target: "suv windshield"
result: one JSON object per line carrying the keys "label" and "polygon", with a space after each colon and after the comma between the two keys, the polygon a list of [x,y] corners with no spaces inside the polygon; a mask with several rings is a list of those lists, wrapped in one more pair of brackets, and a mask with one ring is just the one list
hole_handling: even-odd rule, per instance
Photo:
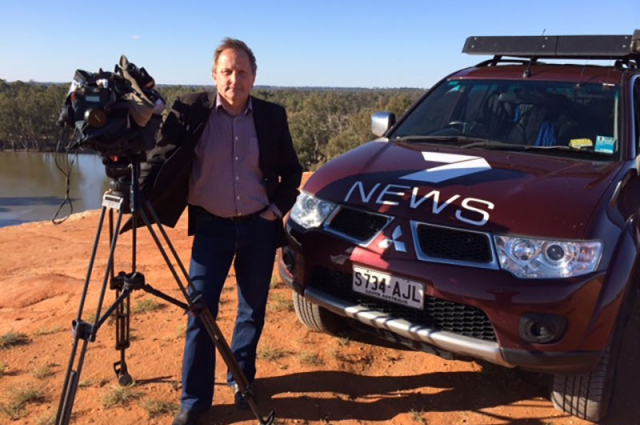
{"label": "suv windshield", "polygon": [[577,154],[578,150],[601,154],[605,159],[610,158],[619,150],[617,122],[619,90],[615,86],[599,84],[581,84],[562,82],[462,80],[452,80],[438,86],[400,123],[389,137],[407,140],[445,142],[456,140],[465,143],[474,142],[469,146],[483,146],[508,149],[559,150]]}

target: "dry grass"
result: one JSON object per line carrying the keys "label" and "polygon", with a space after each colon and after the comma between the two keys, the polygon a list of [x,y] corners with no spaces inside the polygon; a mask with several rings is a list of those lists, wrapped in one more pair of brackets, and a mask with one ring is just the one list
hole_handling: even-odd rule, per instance
{"label": "dry grass", "polygon": [[81,388],[95,387],[100,388],[104,387],[109,381],[109,379],[105,378],[102,378],[98,379],[88,379],[82,380],[78,383],[78,387]]}
{"label": "dry grass", "polygon": [[156,300],[149,298],[144,298],[136,303],[132,309],[132,313],[137,314],[147,313],[159,310],[165,307],[165,304],[158,303]]}
{"label": "dry grass", "polygon": [[54,374],[53,369],[54,364],[46,364],[34,368],[31,373],[33,377],[39,380],[43,380],[53,375]]}
{"label": "dry grass", "polygon": [[291,299],[279,293],[273,293],[270,298],[268,305],[268,310],[271,312],[280,312],[284,311],[289,312],[294,312],[294,307]]}
{"label": "dry grass", "polygon": [[23,418],[26,414],[26,405],[42,403],[45,401],[45,397],[41,391],[32,387],[26,387],[24,388],[12,388],[4,398],[6,402],[0,405],[0,413],[13,421]]}
{"label": "dry grass", "polygon": [[331,356],[335,358],[337,360],[341,362],[349,362],[350,360],[348,357],[343,354],[342,350],[338,349],[339,348],[335,348],[331,350]]}
{"label": "dry grass", "polygon": [[338,343],[341,347],[347,347],[350,345],[351,341],[349,337],[347,336],[342,336],[337,339]]}
{"label": "dry grass", "polygon": [[273,347],[265,347],[260,349],[258,353],[259,357],[268,361],[275,361],[285,356],[285,352],[279,348]]}
{"label": "dry grass", "polygon": [[116,406],[127,406],[131,402],[139,398],[141,396],[134,390],[135,383],[128,386],[116,386],[112,387],[109,391],[102,395],[101,400],[102,406],[105,408],[110,408]]}
{"label": "dry grass", "polygon": [[44,336],[61,332],[64,330],[61,326],[55,326],[53,327],[48,328],[46,327],[42,327],[34,331],[33,335],[36,336]]}
{"label": "dry grass", "polygon": [[300,363],[305,365],[318,366],[323,364],[322,359],[321,359],[319,354],[318,353],[306,352],[302,352],[297,356]]}
{"label": "dry grass", "polygon": [[142,408],[146,411],[149,419],[152,419],[160,416],[169,415],[174,416],[180,411],[180,406],[176,403],[169,402],[161,400],[149,399],[143,399],[140,404]]}
{"label": "dry grass", "polygon": [[19,345],[25,344],[28,342],[28,338],[25,334],[19,333],[12,331],[10,331],[0,337],[0,350],[7,349]]}
{"label": "dry grass", "polygon": [[409,413],[410,413],[410,417],[413,422],[424,425],[428,424],[428,423],[423,414],[425,413],[421,410],[417,411],[419,410],[412,409]]}

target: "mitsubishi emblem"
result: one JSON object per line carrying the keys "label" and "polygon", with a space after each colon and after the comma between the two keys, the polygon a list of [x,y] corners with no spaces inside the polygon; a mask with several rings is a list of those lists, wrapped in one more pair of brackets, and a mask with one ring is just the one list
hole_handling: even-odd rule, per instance
{"label": "mitsubishi emblem", "polygon": [[405,243],[399,240],[403,235],[400,224],[394,230],[392,234],[392,239],[385,239],[380,242],[378,246],[383,249],[388,249],[392,245],[394,246],[395,250],[399,252],[405,253],[407,252]]}

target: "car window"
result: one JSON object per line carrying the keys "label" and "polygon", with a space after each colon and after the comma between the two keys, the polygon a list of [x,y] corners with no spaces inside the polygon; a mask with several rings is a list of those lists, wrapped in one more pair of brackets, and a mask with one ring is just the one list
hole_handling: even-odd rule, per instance
{"label": "car window", "polygon": [[529,81],[501,81],[453,80],[441,84],[430,92],[423,100],[394,130],[390,137],[427,136],[459,136],[488,139],[500,143],[544,147],[562,146],[577,150],[588,150],[611,156],[618,151],[617,115],[619,92],[618,88],[612,85]]}

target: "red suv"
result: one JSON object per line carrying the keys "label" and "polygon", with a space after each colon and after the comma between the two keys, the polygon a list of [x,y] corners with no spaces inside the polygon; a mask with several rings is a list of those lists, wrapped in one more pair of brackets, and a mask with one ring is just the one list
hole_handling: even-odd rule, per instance
{"label": "red suv", "polygon": [[640,286],[640,30],[629,36],[469,37],[462,52],[494,56],[489,60],[449,75],[428,91],[397,122],[392,113],[374,113],[371,131],[380,137],[337,158],[320,168],[306,184],[287,222],[289,245],[281,251],[280,274],[292,289],[297,316],[309,328],[335,333],[348,326],[448,358],[463,357],[554,375],[551,399],[557,408],[586,420],[599,421],[606,413],[625,326],[634,308]]}

